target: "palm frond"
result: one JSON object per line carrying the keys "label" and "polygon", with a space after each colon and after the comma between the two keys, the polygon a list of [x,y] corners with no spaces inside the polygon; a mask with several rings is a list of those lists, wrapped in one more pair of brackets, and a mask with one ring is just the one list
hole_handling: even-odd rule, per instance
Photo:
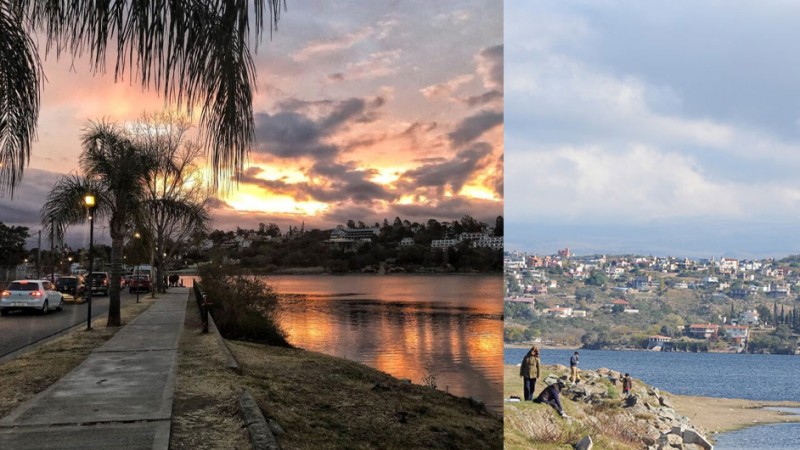
{"label": "palm frond", "polygon": [[[108,47],[115,39],[116,47],[115,79],[123,78],[126,73],[135,78],[145,87],[158,89],[167,101],[176,101],[190,111],[198,104],[202,105],[201,126],[214,171],[214,187],[221,181],[226,184],[232,174],[237,180],[246,162],[247,151],[254,138],[252,103],[252,90],[255,85],[255,71],[249,47],[251,24],[258,42],[265,28],[276,29],[282,5],[286,10],[286,0],[157,0],[113,0],[107,1],[77,0],[66,2],[59,0],[33,0],[29,9],[29,15],[34,26],[45,31],[48,51],[54,50],[58,56],[64,51],[75,57],[87,54],[95,71],[104,71]],[[250,17],[251,5],[255,18]]]}
{"label": "palm frond", "polygon": [[84,198],[87,193],[93,193],[97,198],[97,207],[94,213],[96,217],[108,216],[110,212],[108,208],[107,196],[103,186],[97,182],[75,174],[61,177],[54,185],[40,211],[41,220],[47,234],[53,232],[55,237],[59,240],[63,239],[66,228],[70,225],[82,223],[87,220],[88,216],[86,207],[84,203]]}
{"label": "palm frond", "polygon": [[13,195],[14,189],[19,183],[30,158],[31,146],[35,138],[40,102],[40,82],[43,76],[36,46],[25,31],[20,9],[11,2],[0,2],[0,59],[0,195],[9,194]]}

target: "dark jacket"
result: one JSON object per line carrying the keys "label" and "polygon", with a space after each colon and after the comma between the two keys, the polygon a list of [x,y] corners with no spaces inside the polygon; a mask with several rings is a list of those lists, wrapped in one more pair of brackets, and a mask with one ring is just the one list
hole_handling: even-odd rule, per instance
{"label": "dark jacket", "polygon": [[554,383],[544,388],[542,392],[537,396],[536,401],[539,402],[547,402],[551,400],[560,400],[560,394],[558,386]]}
{"label": "dark jacket", "polygon": [[570,366],[577,366],[578,364],[578,359],[579,361],[578,355],[573,354],[570,359]]}
{"label": "dark jacket", "polygon": [[632,389],[632,379],[629,377],[624,377],[622,381],[623,389],[624,391],[628,391]]}
{"label": "dark jacket", "polygon": [[541,367],[540,358],[535,356],[530,352],[528,352],[523,359],[520,369],[520,376],[528,378],[540,378],[541,372]]}

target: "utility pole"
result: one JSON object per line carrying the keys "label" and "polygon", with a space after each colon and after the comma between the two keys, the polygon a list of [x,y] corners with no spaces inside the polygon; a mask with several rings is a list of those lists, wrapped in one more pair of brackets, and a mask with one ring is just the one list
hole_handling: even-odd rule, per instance
{"label": "utility pole", "polygon": [[50,248],[50,256],[51,278],[51,282],[55,285],[55,266],[54,243],[54,234],[53,223],[51,219]]}
{"label": "utility pole", "polygon": [[36,277],[37,279],[41,279],[41,228],[38,232],[37,258],[36,269],[36,273],[37,271]]}

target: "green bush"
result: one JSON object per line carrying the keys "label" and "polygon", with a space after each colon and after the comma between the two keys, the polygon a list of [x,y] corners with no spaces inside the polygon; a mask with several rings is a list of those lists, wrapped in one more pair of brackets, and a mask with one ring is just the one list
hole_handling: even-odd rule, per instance
{"label": "green bush", "polygon": [[220,332],[225,338],[255,342],[276,346],[290,347],[285,333],[277,323],[278,297],[272,288],[256,278],[240,275],[234,275],[227,270],[214,264],[209,264],[200,268],[201,285],[213,304],[211,311],[215,322]]}

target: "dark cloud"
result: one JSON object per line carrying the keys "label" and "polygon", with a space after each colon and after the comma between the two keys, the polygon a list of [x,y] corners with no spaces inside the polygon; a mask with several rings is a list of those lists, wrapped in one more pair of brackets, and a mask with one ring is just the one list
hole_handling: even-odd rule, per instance
{"label": "dark cloud", "polygon": [[498,158],[495,171],[496,177],[494,181],[494,186],[495,192],[500,198],[504,198],[504,156],[502,153]]}
{"label": "dark cloud", "polygon": [[45,202],[48,195],[62,174],[38,169],[27,169],[21,183],[17,189],[13,198],[7,197],[0,197],[0,222],[10,225],[33,227],[39,227],[41,223],[40,209]]}
{"label": "dark cloud", "polygon": [[491,90],[480,95],[476,96],[467,97],[464,101],[464,103],[471,107],[477,106],[481,106],[503,100],[503,93],[498,90]]}
{"label": "dark cloud", "polygon": [[321,161],[315,164],[310,172],[314,176],[322,176],[328,180],[329,184],[323,188],[317,187],[309,187],[306,192],[314,198],[320,201],[343,201],[348,200],[360,203],[370,203],[377,200],[393,201],[398,196],[385,187],[369,180],[373,176],[377,174],[377,170],[371,169],[363,170],[357,169],[354,163],[341,164]]}
{"label": "dark cloud", "polygon": [[501,91],[503,86],[503,75],[504,60],[503,62],[504,49],[502,44],[486,48],[480,52],[479,57],[480,61],[479,70],[484,77],[484,83],[489,86],[494,87]]}
{"label": "dark cloud", "polygon": [[451,221],[469,215],[480,221],[494,225],[496,217],[503,214],[503,203],[496,201],[462,197],[440,198],[435,205],[418,204],[394,204],[387,215],[396,216],[412,221],[422,222],[432,218],[442,221]]}
{"label": "dark cloud", "polygon": [[503,123],[503,113],[494,111],[482,111],[474,115],[466,118],[459,123],[454,131],[448,134],[451,144],[455,147],[459,147],[472,141],[480,137],[482,134]]}
{"label": "dark cloud", "polygon": [[336,82],[340,82],[345,81],[345,77],[344,73],[338,72],[337,73],[333,73],[328,75],[328,80]]}
{"label": "dark cloud", "polygon": [[[274,114],[260,113],[255,115],[257,145],[254,151],[282,158],[312,157],[316,159],[332,159],[342,150],[336,146],[325,142],[323,140],[350,123],[363,123],[375,120],[376,112],[386,101],[381,96],[369,101],[359,98],[353,98],[336,102],[327,100],[310,102],[294,99],[283,102],[279,105],[280,111]],[[311,119],[314,108],[327,110],[327,114],[317,119]]]}
{"label": "dark cloud", "polygon": [[300,114],[292,112],[281,112],[273,115],[261,113],[255,115],[257,147],[256,151],[284,158],[290,158],[308,156],[319,158],[330,158],[336,155],[338,151],[337,147],[319,141],[325,136],[324,132],[317,123]]}
{"label": "dark cloud", "polygon": [[430,122],[426,123],[422,122],[414,122],[405,130],[401,134],[401,136],[406,136],[415,137],[419,133],[426,133],[432,131],[437,128],[438,125],[437,122]]}
{"label": "dark cloud", "polygon": [[218,209],[232,209],[232,206],[226,202],[218,198],[212,197],[207,200],[207,207],[213,210]]}
{"label": "dark cloud", "polygon": [[418,187],[432,187],[443,188],[449,185],[454,192],[458,192],[475,171],[486,167],[483,161],[492,151],[492,147],[485,143],[477,143],[466,149],[460,151],[450,160],[432,162],[415,169],[405,172],[402,176],[403,184],[407,188],[412,189]]}

